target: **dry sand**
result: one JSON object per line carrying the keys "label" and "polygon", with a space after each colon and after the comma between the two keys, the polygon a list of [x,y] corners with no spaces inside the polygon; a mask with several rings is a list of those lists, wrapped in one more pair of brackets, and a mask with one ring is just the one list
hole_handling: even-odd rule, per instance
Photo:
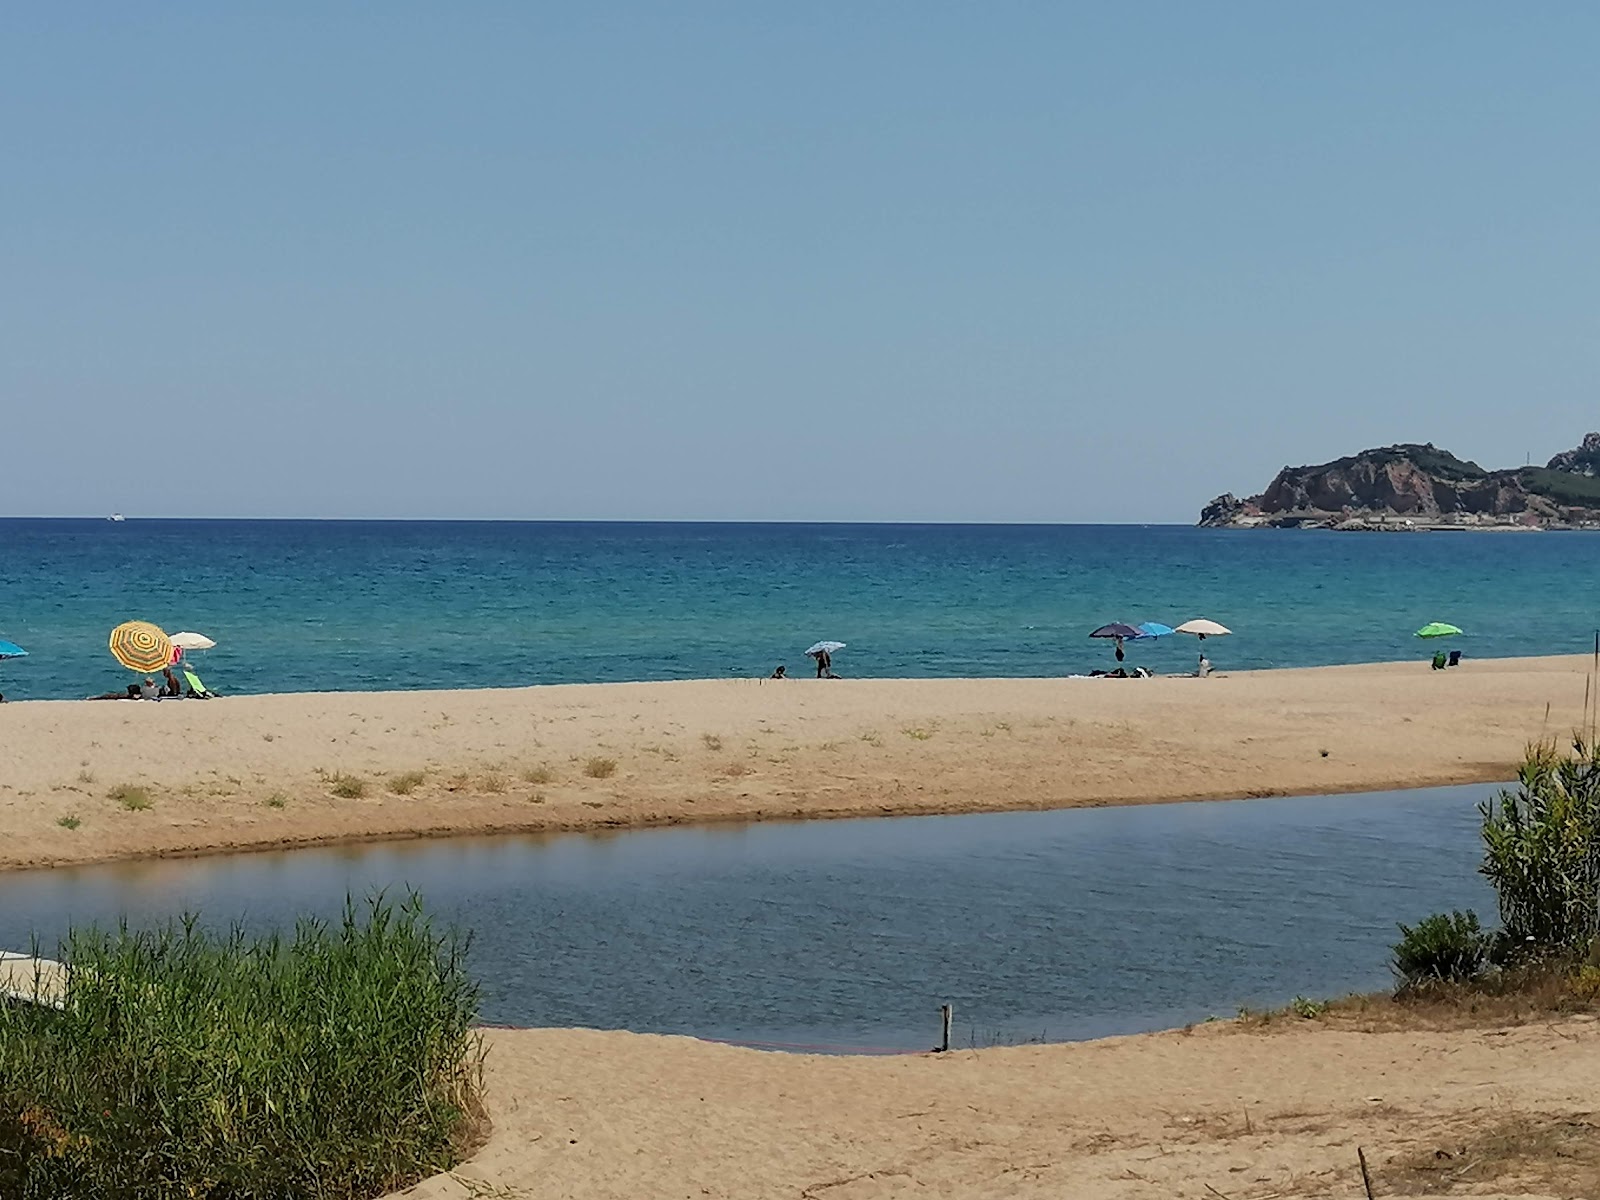
{"label": "dry sand", "polygon": [[[167,702],[37,702],[0,705],[0,868],[441,833],[584,829],[713,820],[899,814],[1062,807],[1409,787],[1507,778],[1528,739],[1565,735],[1582,721],[1588,658],[1482,660],[1439,673],[1418,662],[1242,673],[1205,679],[739,680],[540,687],[510,690],[282,695]],[[149,808],[130,808],[112,793],[129,786],[145,789]],[[395,780],[416,772],[421,781],[406,795],[395,794]]]}
{"label": "dry sand", "polygon": [[870,1200],[881,1197],[1038,1198],[1042,1200],[1265,1200],[1269,1197],[1360,1197],[1357,1146],[1366,1149],[1378,1196],[1441,1194],[1454,1181],[1479,1196],[1595,1197],[1600,1186],[1600,1139],[1592,1122],[1600,1060],[1600,1024],[1572,1017],[1558,1024],[1449,1032],[1348,1032],[1305,1020],[1261,1032],[1227,1025],[1078,1044],[1011,1048],[887,1059],[795,1057],[658,1036],[579,1030],[496,1031],[490,1034],[488,1100],[494,1128],[488,1145],[450,1176],[431,1179],[406,1194],[420,1200],[496,1198]]}

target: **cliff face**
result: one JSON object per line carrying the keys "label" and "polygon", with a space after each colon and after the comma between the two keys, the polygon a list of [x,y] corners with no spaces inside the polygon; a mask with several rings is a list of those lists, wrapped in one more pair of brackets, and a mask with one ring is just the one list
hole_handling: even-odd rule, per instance
{"label": "cliff face", "polygon": [[1600,433],[1587,433],[1577,448],[1557,454],[1547,464],[1547,470],[1565,471],[1590,477],[1600,474]]}
{"label": "cliff face", "polygon": [[1600,434],[1587,434],[1579,448],[1556,456],[1546,468],[1490,471],[1429,444],[1398,444],[1316,465],[1283,468],[1262,494],[1242,500],[1226,493],[1202,510],[1200,525],[1227,527],[1279,526],[1308,524],[1361,527],[1394,519],[1426,524],[1525,524],[1586,523],[1600,519]]}

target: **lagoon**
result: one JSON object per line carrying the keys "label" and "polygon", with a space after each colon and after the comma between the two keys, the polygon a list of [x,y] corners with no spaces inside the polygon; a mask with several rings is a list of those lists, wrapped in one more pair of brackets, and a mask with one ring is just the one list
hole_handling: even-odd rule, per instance
{"label": "lagoon", "polygon": [[285,925],[304,913],[337,916],[346,896],[419,889],[436,916],[472,932],[471,968],[483,983],[483,1019],[498,1024],[621,1028],[827,1050],[920,1050],[936,1041],[939,1004],[954,1003],[960,1043],[1070,1040],[1170,1027],[1259,1006],[1385,987],[1395,925],[1440,909],[1475,907],[1488,923],[1494,898],[1478,874],[1478,803],[1495,789],[1476,786],[1397,792],[1058,811],[717,826],[544,837],[461,838],[0,874],[0,947],[25,950],[36,933],[48,954],[70,923],[155,922],[195,910],[210,924]]}

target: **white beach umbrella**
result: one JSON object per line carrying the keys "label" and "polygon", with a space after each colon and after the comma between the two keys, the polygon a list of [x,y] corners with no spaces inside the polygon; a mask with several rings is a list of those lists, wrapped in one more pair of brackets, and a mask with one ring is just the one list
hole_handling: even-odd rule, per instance
{"label": "white beach umbrella", "polygon": [[846,643],[835,641],[820,641],[804,652],[808,656],[815,656],[821,653],[826,653],[830,655],[846,647]]}
{"label": "white beach umbrella", "polygon": [[190,631],[184,631],[170,635],[170,640],[173,645],[186,651],[206,650],[216,647],[216,642],[206,635]]}
{"label": "white beach umbrella", "polygon": [[1178,633],[1191,634],[1203,639],[1207,637],[1229,635],[1232,631],[1218,623],[1207,619],[1195,619],[1183,623],[1174,628],[1174,632]]}

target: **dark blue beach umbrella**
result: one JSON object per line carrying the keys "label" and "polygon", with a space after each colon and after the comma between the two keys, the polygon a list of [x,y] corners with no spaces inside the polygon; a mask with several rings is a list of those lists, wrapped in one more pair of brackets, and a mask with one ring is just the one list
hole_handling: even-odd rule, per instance
{"label": "dark blue beach umbrella", "polygon": [[1099,627],[1088,636],[1092,638],[1101,638],[1127,640],[1139,637],[1141,631],[1136,627],[1123,623],[1115,622]]}

